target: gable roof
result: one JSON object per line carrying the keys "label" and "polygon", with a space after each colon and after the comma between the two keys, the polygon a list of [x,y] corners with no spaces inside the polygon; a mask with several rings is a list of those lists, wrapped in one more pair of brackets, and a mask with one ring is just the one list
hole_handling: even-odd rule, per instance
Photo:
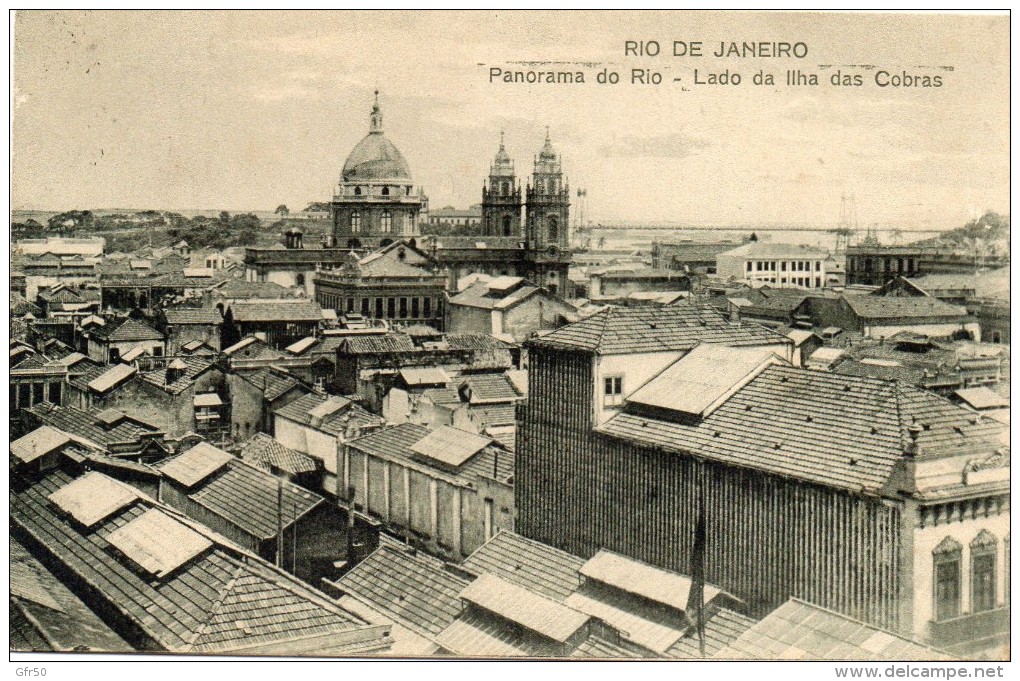
{"label": "gable roof", "polygon": [[[237,651],[261,644],[284,643],[314,635],[343,634],[361,629],[368,640],[353,650],[377,649],[387,644],[388,636],[277,568],[231,544],[169,508],[142,495],[87,533],[58,514],[46,497],[74,480],[64,471],[53,471],[41,480],[11,492],[11,530],[31,538],[36,547],[90,589],[96,604],[117,609],[158,651],[211,653]],[[209,540],[212,545],[169,574],[158,576],[139,573],[135,567],[109,550],[108,536],[153,508]]]}
{"label": "gable roof", "polygon": [[523,302],[535,294],[541,292],[548,294],[545,290],[523,279],[515,277],[499,277],[490,281],[475,283],[449,299],[449,305],[460,305],[485,309],[505,309],[513,307]]}
{"label": "gable roof", "polygon": [[180,307],[167,309],[163,311],[168,325],[218,325],[222,324],[222,317],[216,309],[211,307],[191,308]]}
{"label": "gable roof", "polygon": [[119,445],[138,445],[143,437],[163,434],[155,426],[149,425],[133,418],[125,418],[110,426],[102,425],[95,412],[86,412],[70,406],[59,406],[46,403],[38,403],[26,411],[43,423],[51,426],[69,435],[77,441],[83,441],[87,444],[103,449]]}
{"label": "gable roof", "polygon": [[261,469],[270,471],[274,468],[284,471],[292,475],[296,475],[308,472],[313,472],[319,469],[319,462],[315,458],[289,448],[265,433],[257,433],[241,446],[241,458]]}
{"label": "gable roof", "polygon": [[323,319],[322,309],[316,302],[305,299],[294,299],[290,300],[234,300],[229,307],[229,312],[235,322],[247,323],[258,322],[278,323],[283,322],[317,322]]}
{"label": "gable roof", "polygon": [[381,426],[385,422],[382,418],[368,411],[358,404],[347,400],[348,404],[344,408],[331,411],[313,423],[312,413],[330,400],[346,400],[346,398],[309,393],[275,410],[275,415],[303,425],[337,436],[344,436],[348,427],[359,428]]}
{"label": "gable roof", "polygon": [[752,626],[714,656],[719,659],[789,660],[856,660],[860,661],[949,660],[953,658],[945,653],[898,635],[824,608],[793,598]]}
{"label": "gable roof", "polygon": [[448,627],[460,614],[461,606],[459,594],[469,582],[437,566],[432,562],[387,545],[381,546],[335,583],[346,592],[384,615],[422,635],[434,637]]}
{"label": "gable roof", "polygon": [[843,297],[852,310],[860,317],[866,319],[927,318],[937,317],[941,318],[950,317],[962,318],[967,316],[966,308],[950,304],[929,296],[887,296],[854,295]]}
{"label": "gable roof", "polygon": [[685,302],[676,305],[656,307],[610,308],[578,322],[565,326],[526,343],[531,347],[566,350],[582,350],[604,355],[689,350],[700,343],[716,343],[737,346],[775,344],[786,344],[791,341],[776,332],[755,324],[733,324],[720,312],[709,306],[700,306]]}
{"label": "gable roof", "polygon": [[927,391],[893,382],[845,376],[773,364],[729,397],[724,403],[702,420],[682,423],[624,411],[596,429],[604,434],[673,451],[689,452],[715,461],[809,481],[835,488],[882,493],[909,441],[908,429],[914,421],[925,426],[917,439],[924,459],[996,448],[1002,427]]}
{"label": "gable roof", "polygon": [[165,336],[143,322],[129,318],[118,324],[107,323],[103,326],[96,326],[89,330],[89,335],[104,339],[109,342],[146,341],[163,341]]}

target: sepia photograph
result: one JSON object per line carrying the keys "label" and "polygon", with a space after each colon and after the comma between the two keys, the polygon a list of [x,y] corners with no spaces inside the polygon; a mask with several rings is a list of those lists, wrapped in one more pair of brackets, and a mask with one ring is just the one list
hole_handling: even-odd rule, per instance
{"label": "sepia photograph", "polygon": [[20,676],[58,675],[60,662],[151,662],[289,660],[303,674],[313,660],[567,661],[571,663],[657,661],[708,663],[661,673],[748,673],[780,660],[803,675],[1003,678],[1010,655],[1010,12],[546,11],[71,11],[10,11],[9,652]]}

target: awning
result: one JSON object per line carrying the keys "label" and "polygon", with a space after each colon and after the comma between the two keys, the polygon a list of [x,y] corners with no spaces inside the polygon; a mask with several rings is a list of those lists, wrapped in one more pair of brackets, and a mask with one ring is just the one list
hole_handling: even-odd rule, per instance
{"label": "awning", "polygon": [[218,394],[214,393],[209,393],[205,394],[200,394],[195,396],[193,401],[194,407],[208,407],[221,406],[223,403]]}

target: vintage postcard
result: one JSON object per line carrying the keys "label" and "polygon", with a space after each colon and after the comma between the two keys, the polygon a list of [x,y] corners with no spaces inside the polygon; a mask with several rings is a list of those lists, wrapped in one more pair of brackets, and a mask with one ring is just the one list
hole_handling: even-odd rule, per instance
{"label": "vintage postcard", "polygon": [[1008,13],[229,11],[19,11],[13,15],[10,303],[10,654],[30,676],[45,676],[47,662],[126,654],[164,660],[218,657],[480,659],[830,661],[838,676],[859,675],[865,661],[882,676],[1001,675],[1010,654],[1010,18]]}

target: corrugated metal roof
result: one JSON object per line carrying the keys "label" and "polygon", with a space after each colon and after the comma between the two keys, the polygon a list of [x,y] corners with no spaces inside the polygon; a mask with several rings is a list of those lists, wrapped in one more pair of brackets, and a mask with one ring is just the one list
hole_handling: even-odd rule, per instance
{"label": "corrugated metal roof", "polygon": [[541,635],[561,643],[565,642],[590,620],[589,616],[514,583],[492,574],[483,574],[461,592],[460,597],[484,609]]}
{"label": "corrugated metal roof", "polygon": [[185,452],[164,462],[159,466],[159,470],[167,477],[187,488],[191,488],[207,477],[218,471],[234,458],[231,454],[206,442],[201,442]]}
{"label": "corrugated metal roof", "polygon": [[440,385],[445,386],[451,380],[443,369],[436,367],[409,367],[400,369],[399,373],[401,377],[408,386],[413,387],[425,385]]}
{"label": "corrugated metal roof", "polygon": [[202,535],[156,509],[148,509],[144,513],[107,535],[107,541],[148,572],[157,577],[164,577],[212,546],[212,542]]}
{"label": "corrugated metal roof", "polygon": [[193,405],[196,407],[207,407],[222,406],[223,402],[219,395],[215,393],[196,394],[193,400]]}
{"label": "corrugated metal roof", "polygon": [[47,425],[43,425],[30,433],[12,442],[10,448],[12,454],[24,463],[29,463],[72,442],[72,438],[62,431]]}
{"label": "corrugated metal roof", "polygon": [[1003,397],[986,387],[977,387],[957,390],[954,394],[970,406],[976,409],[984,409],[1005,407],[1009,407],[1010,403],[1009,399]]}
{"label": "corrugated metal roof", "polygon": [[135,374],[137,371],[136,367],[124,364],[118,364],[111,368],[88,384],[88,388],[98,393],[103,393],[115,387]]}
{"label": "corrugated metal roof", "polygon": [[540,635],[523,630],[515,631],[481,613],[471,612],[452,622],[435,640],[443,648],[459,656],[496,658],[515,657],[552,657],[560,654],[560,645]]}
{"label": "corrugated metal roof", "polygon": [[[689,577],[655,567],[645,563],[602,549],[579,569],[579,573],[588,578],[669,607],[679,611],[686,611],[692,581]],[[704,603],[710,602],[721,590],[717,587],[706,583],[704,590]]]}
{"label": "corrugated metal roof", "polygon": [[448,426],[441,426],[410,446],[411,450],[428,458],[453,467],[460,467],[472,457],[492,442],[489,438]]}
{"label": "corrugated metal roof", "polygon": [[754,377],[770,364],[781,362],[770,347],[733,348],[719,345],[702,344],[652,378],[627,398],[627,402],[689,414],[700,417],[711,413],[711,409],[728,394]]}
{"label": "corrugated metal roof", "polygon": [[134,489],[95,471],[92,471],[66,485],[50,495],[49,499],[61,509],[73,517],[84,526],[91,527],[136,500],[139,496]]}
{"label": "corrugated metal roof", "polygon": [[795,599],[791,599],[747,630],[728,646],[718,652],[714,657],[719,659],[792,660],[846,660],[869,661],[884,660],[897,661],[912,660],[941,661],[955,659],[945,653],[838,613]]}

